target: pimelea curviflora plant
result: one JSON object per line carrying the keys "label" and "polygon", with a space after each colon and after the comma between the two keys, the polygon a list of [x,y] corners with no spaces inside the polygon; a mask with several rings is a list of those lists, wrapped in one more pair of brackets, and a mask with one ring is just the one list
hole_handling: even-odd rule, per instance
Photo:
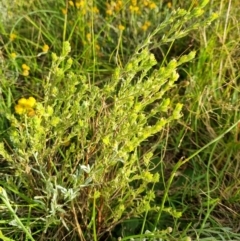
{"label": "pimelea curviflora plant", "polygon": [[[131,217],[139,217],[149,211],[158,212],[159,208],[154,204],[155,196],[153,187],[159,180],[159,174],[151,172],[154,167],[151,161],[154,154],[154,149],[158,141],[155,137],[170,123],[181,118],[182,103],[172,103],[166,94],[173,88],[179,76],[176,70],[178,66],[193,59],[196,52],[191,52],[177,60],[173,59],[168,63],[159,66],[154,56],[148,51],[153,36],[149,36],[144,44],[138,47],[133,55],[125,65],[116,67],[111,77],[98,84],[93,81],[94,76],[87,74],[79,74],[72,68],[73,60],[70,56],[71,50],[69,42],[64,42],[61,54],[52,53],[52,63],[49,73],[43,80],[43,101],[36,103],[35,109],[36,115],[19,118],[14,115],[7,115],[8,119],[12,124],[9,131],[10,151],[6,151],[5,146],[1,142],[0,153],[7,162],[11,164],[11,170],[14,174],[9,181],[13,186],[5,184],[1,190],[2,196],[11,208],[11,201],[16,193],[19,197],[15,201],[18,210],[13,221],[11,215],[14,209],[8,208],[10,214],[6,216],[12,224],[18,226],[19,236],[23,231],[29,239],[45,240],[51,236],[53,240],[98,240],[113,229],[116,225]],[[171,42],[175,39],[187,35],[189,29],[179,30],[183,23],[177,22],[162,38],[162,43]],[[155,34],[183,16],[188,21],[192,16],[187,11],[181,10],[164,22],[154,33]],[[177,217],[181,214],[169,207],[166,211]],[[9,194],[14,191],[14,195],[6,195],[5,188]],[[13,182],[13,178],[18,178],[18,182]],[[163,202],[161,210],[165,207]]]}
{"label": "pimelea curviflora plant", "polygon": [[[45,95],[43,102],[36,105],[36,114],[30,118],[26,115],[24,127],[13,115],[10,119],[14,124],[9,134],[12,144],[15,157],[2,153],[10,162],[15,162],[15,168],[16,174],[21,176],[21,185],[19,189],[24,200],[30,200],[33,205],[31,215],[38,216],[45,233],[55,227],[57,231],[61,227],[67,230],[72,230],[84,240],[89,240],[94,234],[100,237],[126,218],[140,215],[147,211],[156,209],[151,203],[155,197],[152,187],[159,179],[159,175],[151,173],[151,159],[154,149],[149,147],[147,151],[141,151],[141,145],[151,137],[158,133],[169,123],[180,118],[182,106],[179,102],[175,106],[165,95],[173,86],[178,77],[176,69],[179,64],[190,60],[195,56],[194,52],[184,56],[179,61],[173,60],[164,67],[152,69],[157,63],[153,55],[148,51],[147,47],[139,48],[124,68],[116,68],[114,75],[106,81],[103,87],[90,83],[87,76],[74,74],[71,70],[72,59],[67,57],[70,50],[70,44],[65,41],[62,56],[52,55],[53,60],[52,67],[43,87]],[[20,115],[19,109],[33,104],[33,97],[27,99],[21,98],[15,108]],[[25,185],[26,191],[20,191]],[[25,212],[23,207],[21,214]],[[74,230],[77,224],[78,229]]]}

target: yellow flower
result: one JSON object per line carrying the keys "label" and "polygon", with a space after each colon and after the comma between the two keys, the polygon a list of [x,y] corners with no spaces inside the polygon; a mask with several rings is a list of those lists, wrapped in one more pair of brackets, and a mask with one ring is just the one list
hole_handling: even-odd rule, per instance
{"label": "yellow flower", "polygon": [[29,76],[29,71],[27,70],[23,70],[22,75],[25,76]]}
{"label": "yellow flower", "polygon": [[68,2],[70,6],[74,6],[74,5],[73,1],[70,1]]}
{"label": "yellow flower", "polygon": [[86,36],[87,39],[90,43],[91,39],[91,33],[88,33]]}
{"label": "yellow flower", "polygon": [[121,0],[120,0],[116,2],[116,4],[115,8],[118,13],[121,9],[123,4]]}
{"label": "yellow flower", "polygon": [[172,3],[170,2],[168,2],[167,5],[168,8],[172,8]]}
{"label": "yellow flower", "polygon": [[10,36],[10,41],[12,41],[16,39],[17,35],[13,33],[11,33]]}
{"label": "yellow flower", "polygon": [[157,7],[155,3],[153,2],[152,1],[149,5],[150,9],[153,9]]}
{"label": "yellow flower", "polygon": [[97,14],[98,12],[99,14],[99,9],[97,7],[93,7],[92,10],[92,12]]}
{"label": "yellow flower", "polygon": [[22,69],[24,70],[28,70],[29,72],[30,68],[28,65],[24,64],[22,64]]}
{"label": "yellow flower", "polygon": [[36,103],[36,99],[33,97],[29,97],[26,102],[25,105],[26,108],[30,108],[29,109],[34,107]]}
{"label": "yellow flower", "polygon": [[150,25],[151,27],[151,22],[150,21],[146,21],[142,26],[141,28],[144,32],[145,31],[149,28]]}
{"label": "yellow flower", "polygon": [[118,29],[122,31],[126,28],[124,26],[120,24],[119,26],[118,24]]}
{"label": "yellow flower", "polygon": [[67,9],[63,8],[62,10],[61,8],[63,15],[65,15],[67,14]]}
{"label": "yellow flower", "polygon": [[149,3],[149,0],[144,0],[143,3],[145,7],[147,7]]}
{"label": "yellow flower", "polygon": [[148,27],[146,25],[142,25],[141,29],[144,31],[146,31]]}
{"label": "yellow flower", "polygon": [[112,15],[113,13],[112,8],[111,10],[110,8],[106,10],[106,14],[108,15]]}
{"label": "yellow flower", "polygon": [[137,4],[137,0],[133,0],[131,1],[133,6],[136,6]]}
{"label": "yellow flower", "polygon": [[42,51],[46,53],[48,52],[49,48],[50,47],[46,44],[44,44],[42,48]]}
{"label": "yellow flower", "polygon": [[20,115],[22,115],[26,110],[23,106],[18,104],[18,105],[15,106],[15,112]]}
{"label": "yellow flower", "polygon": [[30,67],[28,65],[24,64],[22,64],[22,70],[23,68],[22,75],[24,76],[28,76],[29,74]]}
{"label": "yellow flower", "polygon": [[27,99],[26,98],[22,98],[18,100],[18,105],[20,105],[24,107],[24,109],[27,102]]}
{"label": "yellow flower", "polygon": [[10,54],[10,57],[13,59],[15,59],[17,55],[16,56],[16,52],[15,54],[14,52]]}
{"label": "yellow flower", "polygon": [[139,7],[137,6],[130,5],[129,9],[130,9],[131,12],[134,12],[139,13]]}
{"label": "yellow flower", "polygon": [[151,27],[151,22],[150,21],[146,21],[145,24],[145,25],[149,27],[150,25]]}
{"label": "yellow flower", "polygon": [[77,9],[79,9],[79,8],[84,6],[85,4],[86,3],[82,0],[83,1],[77,1],[75,4]]}

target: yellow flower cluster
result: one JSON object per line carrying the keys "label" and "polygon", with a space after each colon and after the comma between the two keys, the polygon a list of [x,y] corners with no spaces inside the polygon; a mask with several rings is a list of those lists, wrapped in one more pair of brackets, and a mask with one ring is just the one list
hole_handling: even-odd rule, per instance
{"label": "yellow flower cluster", "polygon": [[29,97],[28,99],[24,98],[22,98],[18,100],[18,104],[16,105],[15,106],[15,112],[20,115],[27,114],[29,116],[33,116],[35,115],[35,111],[34,108],[36,104],[36,99],[33,97]]}
{"label": "yellow flower cluster", "polygon": [[143,3],[144,6],[149,8],[152,9],[156,8],[158,6],[152,1],[148,0],[144,0]]}
{"label": "yellow flower cluster", "polygon": [[28,65],[24,64],[22,64],[22,75],[24,76],[28,76],[29,74],[30,67]]}
{"label": "yellow flower cluster", "polygon": [[131,3],[130,7],[129,8],[129,9],[131,12],[140,13],[140,10],[137,4],[137,0],[132,0]]}
{"label": "yellow flower cluster", "polygon": [[109,3],[107,3],[106,8],[107,6],[106,10],[106,14],[110,16],[114,14],[112,13],[117,13],[121,10],[123,6],[123,2],[120,0],[116,1],[112,1]]}
{"label": "yellow flower cluster", "polygon": [[[157,9],[157,1],[153,0],[130,0],[126,2],[124,1],[118,0],[112,1],[114,0],[108,0],[106,4],[106,13],[107,17],[112,16],[116,16],[121,12],[127,11],[128,15],[130,13],[129,12],[133,15],[138,18],[139,17],[140,19],[136,22],[142,22],[142,24],[140,28],[140,30],[147,31],[152,23],[149,21],[144,22],[144,20],[142,20],[143,12],[149,13],[155,9]],[[124,30],[126,26],[124,26],[120,24],[116,27],[120,30]]]}
{"label": "yellow flower cluster", "polygon": [[85,3],[85,1],[83,0],[79,1],[75,1],[77,2],[75,4],[77,9],[79,9],[83,7],[84,7]]}
{"label": "yellow flower cluster", "polygon": [[131,4],[129,8],[130,11],[134,13],[135,11],[135,13],[139,13],[142,11],[140,10],[144,8],[155,9],[157,7],[156,3],[150,0],[136,1],[138,0],[131,0]]}
{"label": "yellow flower cluster", "polygon": [[150,9],[154,9],[158,6],[153,2],[150,2],[149,7]]}
{"label": "yellow flower cluster", "polygon": [[146,31],[149,27],[150,25],[151,27],[151,22],[150,21],[146,21],[142,26],[143,27],[141,27],[143,31]]}
{"label": "yellow flower cluster", "polygon": [[139,7],[137,6],[130,5],[129,9],[130,9],[131,12],[140,13]]}
{"label": "yellow flower cluster", "polygon": [[68,5],[71,7],[77,7],[75,8],[82,11],[79,12],[83,15],[84,15],[88,12],[86,11],[91,11],[92,13],[97,14],[99,13],[99,9],[95,6],[92,5],[94,4],[90,4],[85,0],[76,0],[75,2],[70,0],[69,2],[68,0]]}

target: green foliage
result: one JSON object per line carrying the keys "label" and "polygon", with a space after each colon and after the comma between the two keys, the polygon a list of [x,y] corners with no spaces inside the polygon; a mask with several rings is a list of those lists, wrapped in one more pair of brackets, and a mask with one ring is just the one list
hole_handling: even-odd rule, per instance
{"label": "green foliage", "polygon": [[[137,216],[156,207],[150,205],[156,196],[149,185],[159,181],[158,173],[152,174],[150,170],[151,150],[138,154],[138,148],[150,137],[158,133],[173,120],[180,118],[182,105],[178,103],[175,107],[168,99],[164,99],[165,93],[171,89],[178,77],[176,70],[178,63],[175,59],[166,66],[151,71],[156,62],[154,56],[145,47],[141,49],[130,59],[125,68],[116,68],[115,73],[102,88],[94,84],[89,83],[87,76],[75,74],[71,69],[72,60],[68,56],[71,47],[68,42],[64,42],[61,55],[52,54],[52,66],[43,85],[44,91],[44,101],[37,103],[34,116],[22,115],[17,118],[13,115],[7,116],[12,125],[8,133],[12,144],[13,157],[1,148],[1,153],[5,160],[10,163],[16,175],[21,177],[21,187],[18,191],[25,190],[24,195],[34,206],[31,211],[42,217],[41,210],[45,212],[45,218],[42,218],[45,233],[52,225],[63,225],[68,229],[72,229],[70,212],[80,206],[80,210],[75,214],[83,218],[82,230],[88,240],[92,237],[85,231],[94,228],[99,238],[105,231],[119,222],[131,216]],[[191,60],[195,54],[191,53],[185,57],[185,61]],[[91,209],[95,210],[94,216]]]}
{"label": "green foliage", "polygon": [[[210,237],[215,240],[232,240],[240,238],[227,226],[236,227],[235,221],[240,217],[235,210],[239,209],[239,172],[231,162],[239,163],[239,143],[238,59],[236,50],[239,37],[234,31],[239,24],[235,19],[229,20],[230,11],[237,16],[231,5],[222,0],[220,4],[208,1],[184,3],[133,0],[127,1],[20,1],[10,7],[7,1],[0,3],[0,8],[10,13],[0,16],[1,45],[0,60],[0,201],[0,239],[5,240],[111,240],[191,240],[190,236],[200,240],[206,240]],[[228,224],[221,223],[219,217],[225,216],[224,206],[233,211],[234,215],[228,214]],[[189,50],[187,38],[197,40]]]}

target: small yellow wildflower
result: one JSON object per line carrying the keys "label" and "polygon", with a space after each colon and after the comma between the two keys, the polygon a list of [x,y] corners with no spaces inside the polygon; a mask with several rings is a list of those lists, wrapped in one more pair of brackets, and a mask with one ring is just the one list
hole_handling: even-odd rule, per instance
{"label": "small yellow wildflower", "polygon": [[146,8],[149,4],[149,0],[144,0],[143,3],[143,4]]}
{"label": "small yellow wildflower", "polygon": [[130,5],[129,9],[130,9],[131,12],[134,12],[139,13],[139,7],[137,6]]}
{"label": "small yellow wildflower", "polygon": [[29,97],[25,104],[25,107],[28,108],[33,108],[34,107],[36,103],[36,99],[33,97]]}
{"label": "small yellow wildflower", "polygon": [[10,41],[12,41],[16,39],[17,35],[13,33],[11,33],[10,36]]}
{"label": "small yellow wildflower", "polygon": [[151,22],[150,21],[146,21],[142,26],[141,28],[144,32],[145,31],[149,28],[150,25],[151,27]]}
{"label": "small yellow wildflower", "polygon": [[10,57],[13,59],[15,59],[17,55],[17,54],[13,52],[13,53],[10,54]]}
{"label": "small yellow wildflower", "polygon": [[49,48],[50,47],[46,44],[44,44],[42,48],[42,51],[46,53],[48,52]]}
{"label": "small yellow wildflower", "polygon": [[148,27],[146,25],[142,25],[141,29],[144,31],[146,31]]}
{"label": "small yellow wildflower", "polygon": [[106,11],[106,14],[111,16],[113,13],[112,9],[108,8]]}
{"label": "small yellow wildflower", "polygon": [[88,33],[86,36],[87,39],[90,43],[91,39],[91,33]]}
{"label": "small yellow wildflower", "polygon": [[28,65],[24,64],[22,64],[22,69],[24,70],[28,70],[29,72],[30,68]]}
{"label": "small yellow wildflower", "polygon": [[77,9],[78,9],[84,6],[85,4],[84,0],[80,0],[82,1],[77,1],[75,4]]}
{"label": "small yellow wildflower", "polygon": [[124,3],[120,0],[116,2],[116,4],[115,8],[118,13],[122,8],[123,4]]}
{"label": "small yellow wildflower", "polygon": [[119,6],[117,7],[121,7],[123,4],[122,0],[118,0],[116,4],[117,5]]}
{"label": "small yellow wildflower", "polygon": [[99,9],[97,7],[93,7],[92,10],[92,12],[98,14],[99,13]]}
{"label": "small yellow wildflower", "polygon": [[137,4],[137,0],[132,0],[131,2],[133,6],[136,6]]}
{"label": "small yellow wildflower", "polygon": [[151,27],[151,22],[150,21],[146,21],[145,24],[146,25],[149,27],[150,25]]}
{"label": "small yellow wildflower", "polygon": [[24,113],[26,110],[23,106],[18,104],[18,105],[15,106],[15,112],[20,115],[24,114]]}
{"label": "small yellow wildflower", "polygon": [[120,24],[119,26],[118,24],[118,29],[122,31],[126,28],[124,26]]}
{"label": "small yellow wildflower", "polygon": [[30,67],[28,65],[24,64],[22,64],[22,70],[23,68],[22,75],[24,76],[28,76],[29,74]]}
{"label": "small yellow wildflower", "polygon": [[64,16],[65,15],[67,14],[67,9],[64,8],[62,9],[61,10]]}
{"label": "small yellow wildflower", "polygon": [[23,70],[22,73],[23,76],[29,76],[29,71],[27,70]]}
{"label": "small yellow wildflower", "polygon": [[172,8],[172,4],[173,3],[169,2],[168,1],[167,6],[170,10]]}
{"label": "small yellow wildflower", "polygon": [[149,5],[149,8],[152,9],[156,8],[158,6],[153,2],[152,1]]}
{"label": "small yellow wildflower", "polygon": [[106,14],[111,16],[113,13],[113,8],[114,8],[111,4],[107,3],[106,4]]}
{"label": "small yellow wildflower", "polygon": [[70,6],[74,6],[74,5],[73,1],[70,1],[68,2]]}
{"label": "small yellow wildflower", "polygon": [[24,107],[24,109],[27,102],[27,99],[26,98],[22,98],[18,100],[18,104]]}

